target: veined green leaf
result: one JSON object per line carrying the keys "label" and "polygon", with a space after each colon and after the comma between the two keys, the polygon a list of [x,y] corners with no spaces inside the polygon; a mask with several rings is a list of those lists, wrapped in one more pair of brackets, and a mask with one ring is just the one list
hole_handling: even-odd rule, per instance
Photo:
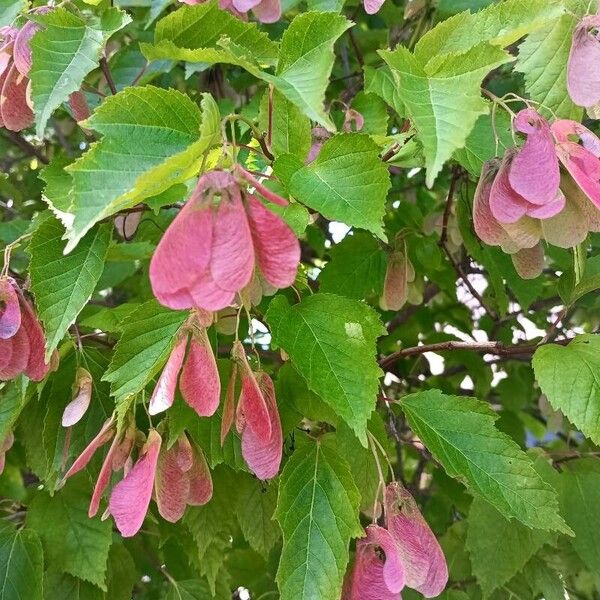
{"label": "veined green leaf", "polygon": [[124,320],[122,335],[115,348],[112,360],[102,380],[111,382],[111,392],[117,403],[142,390],[157,373],[167,358],[173,346],[176,334],[188,316],[188,311],[173,311],[161,306],[154,299],[143,304]]}
{"label": "veined green leaf", "polygon": [[[483,42],[466,51],[435,56],[426,64],[404,47],[399,47],[393,51],[379,51],[382,57],[390,67],[398,85],[400,95],[423,146],[427,170],[426,183],[430,188],[445,163],[456,150],[463,147],[478,117],[488,112],[487,102],[482,98],[480,87],[482,81],[489,71],[514,59],[502,49]],[[456,89],[461,89],[460,103],[456,101]]]}
{"label": "veined green leaf", "polygon": [[290,306],[284,296],[278,296],[271,301],[266,317],[275,343],[286,351],[295,367],[306,381],[309,388],[333,408],[352,428],[361,442],[366,446],[366,428],[369,417],[375,406],[380,373],[375,356],[376,338],[386,332],[375,311],[363,303],[331,294],[315,294],[304,299],[298,304]]}
{"label": "veined green leaf", "polygon": [[531,460],[511,438],[494,427],[497,416],[486,403],[470,398],[445,395],[438,390],[430,390],[403,397],[401,405],[413,430],[443,467],[449,475],[464,483],[473,494],[486,500],[507,518],[515,518],[531,528],[572,533],[558,512],[558,503],[555,491],[537,473]]}
{"label": "veined green leaf", "polygon": [[568,419],[596,444],[600,444],[600,380],[598,376],[600,369],[600,336],[588,334],[578,336],[566,346],[551,344],[540,346],[533,358],[533,368],[540,387],[554,409],[562,411]]}
{"label": "veined green leaf", "polygon": [[71,93],[79,90],[86,75],[96,68],[104,45],[111,35],[129,23],[131,19],[126,13],[116,8],[112,7],[103,12],[101,17],[92,16],[85,19],[60,6],[46,13],[32,13],[31,18],[44,27],[35,34],[30,43],[32,52],[32,65],[29,75],[31,81],[32,99],[36,116],[37,136],[43,138],[45,127],[53,111],[66,101]]}
{"label": "veined green leaf", "polygon": [[42,546],[38,535],[29,528],[17,529],[11,524],[5,521],[0,526],[0,600],[42,600],[43,594],[43,570],[44,564]]}
{"label": "veined green leaf", "polygon": [[90,298],[102,274],[111,236],[111,231],[109,225],[102,225],[91,231],[82,239],[76,250],[67,256],[63,254],[65,243],[62,239],[64,228],[55,218],[49,216],[39,226],[34,233],[28,248],[31,259],[30,265],[31,289],[34,294],[39,317],[43,322],[46,335],[46,360],[48,360],[68,329]]}
{"label": "veined green leaf", "polygon": [[64,252],[70,252],[96,222],[121,210],[132,206],[144,199],[157,195],[178,183],[182,183],[198,172],[203,155],[220,137],[220,118],[217,105],[209,94],[202,95],[202,112],[189,97],[175,90],[147,86],[128,88],[116,95],[108,97],[85,124],[104,136],[83,155],[67,168],[73,179],[71,212],[75,215],[73,224],[66,234],[68,242]]}
{"label": "veined green leaf", "polygon": [[492,4],[488,7],[475,13],[463,12],[440,23],[421,38],[415,48],[415,55],[424,62],[441,54],[468,51],[481,42],[488,42],[494,46],[505,47],[517,41],[525,35],[542,27],[564,14],[564,6],[560,0],[508,0]]}
{"label": "veined green leaf", "polygon": [[339,600],[343,578],[349,558],[348,544],[351,538],[360,536],[363,530],[357,517],[360,495],[354,484],[346,461],[324,442],[305,442],[291,457],[282,473],[276,515],[283,532],[283,547],[277,578],[282,600]]}
{"label": "veined green leaf", "polygon": [[36,531],[42,540],[45,554],[56,568],[95,585],[106,591],[105,578],[108,556],[112,538],[112,527],[109,520],[102,521],[99,517],[90,520],[87,513],[90,491],[87,485],[83,485],[84,480],[79,478],[68,482],[64,488],[51,497],[46,491],[39,491],[28,508],[27,515],[27,525]]}
{"label": "veined green leaf", "polygon": [[[297,168],[287,183],[290,194],[305,205],[320,212],[326,218],[369,230],[384,240],[383,219],[387,194],[391,184],[387,168],[379,156],[379,147],[368,135],[357,133],[341,133],[326,141],[316,159],[306,167],[296,159]],[[290,159],[290,155],[282,155],[279,164]],[[275,171],[278,175],[278,163],[276,162]]]}
{"label": "veined green leaf", "polygon": [[475,498],[469,510],[466,544],[469,554],[473,572],[486,597],[514,577],[537,552],[544,544],[551,541],[552,536],[546,532],[532,529],[518,522],[512,521],[506,518],[487,502],[479,498]]}

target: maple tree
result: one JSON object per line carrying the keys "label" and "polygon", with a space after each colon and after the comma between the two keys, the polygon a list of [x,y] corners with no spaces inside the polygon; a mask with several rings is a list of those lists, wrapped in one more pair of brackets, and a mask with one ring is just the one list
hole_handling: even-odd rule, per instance
{"label": "maple tree", "polygon": [[542,599],[595,599],[600,593],[600,299],[600,7],[595,0],[124,0],[69,0],[53,3],[0,0],[0,239],[4,248],[0,296],[0,600],[249,600]]}

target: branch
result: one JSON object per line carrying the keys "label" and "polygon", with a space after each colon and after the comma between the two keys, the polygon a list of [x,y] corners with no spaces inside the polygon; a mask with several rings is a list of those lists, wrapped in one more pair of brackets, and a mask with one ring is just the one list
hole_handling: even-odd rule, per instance
{"label": "branch", "polygon": [[[386,368],[398,360],[412,356],[421,355],[427,352],[439,352],[457,350],[466,350],[486,354],[491,354],[503,357],[508,357],[531,356],[543,344],[531,345],[522,345],[508,346],[499,341],[479,342],[449,341],[422,345],[399,350],[385,357],[378,362],[382,368]],[[567,345],[572,339],[562,339],[552,343],[562,345]]]}
{"label": "branch", "polygon": [[117,89],[113,80],[108,63],[105,56],[102,56],[99,61],[99,65],[105,78],[107,84],[113,95],[117,94]]}
{"label": "branch", "polygon": [[8,130],[4,130],[4,137],[14,145],[21,149],[27,156],[34,157],[44,164],[48,164],[49,162],[45,155],[36,147],[22,137],[19,133]]}
{"label": "branch", "polygon": [[494,321],[498,321],[498,316],[474,287],[460,266],[453,257],[447,245],[447,238],[448,224],[451,212],[457,184],[462,176],[462,172],[460,167],[454,167],[453,169],[443,217],[441,235],[438,243],[446,255],[453,268],[459,277],[464,283],[471,294],[485,311]]}

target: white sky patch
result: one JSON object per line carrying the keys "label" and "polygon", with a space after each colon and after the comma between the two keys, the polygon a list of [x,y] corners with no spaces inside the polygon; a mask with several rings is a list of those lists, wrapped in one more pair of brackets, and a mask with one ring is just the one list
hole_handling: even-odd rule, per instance
{"label": "white sky patch", "polygon": [[238,587],[237,589],[237,593],[239,600],[250,600],[251,596],[249,590],[243,587]]}
{"label": "white sky patch", "polygon": [[445,369],[445,362],[444,358],[440,355],[433,352],[425,352],[424,354],[429,364],[430,370],[433,375],[439,375],[443,373]]}
{"label": "white sky patch", "polygon": [[334,242],[338,243],[344,239],[351,229],[350,227],[345,224],[336,221],[332,221],[329,225],[329,231]]}
{"label": "white sky patch", "polygon": [[472,390],[474,389],[474,385],[473,381],[469,375],[465,376],[461,383],[461,388],[465,389],[466,390]]}

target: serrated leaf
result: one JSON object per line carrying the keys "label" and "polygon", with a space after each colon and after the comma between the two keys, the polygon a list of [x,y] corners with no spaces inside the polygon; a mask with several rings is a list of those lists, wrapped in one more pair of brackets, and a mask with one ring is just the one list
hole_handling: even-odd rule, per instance
{"label": "serrated leaf", "polygon": [[415,54],[424,61],[442,54],[453,52],[463,52],[469,50],[481,42],[486,42],[499,47],[506,47],[528,34],[544,26],[564,14],[564,8],[560,0],[507,0],[500,3],[495,3],[476,13],[463,12],[440,23],[421,38],[415,48]]}
{"label": "serrated leaf", "polygon": [[260,482],[249,478],[242,481],[236,499],[236,516],[244,537],[253,549],[263,556],[267,556],[280,537],[281,532],[277,522],[272,520],[277,502],[277,485],[273,483],[266,487]]}
{"label": "serrated leaf", "polygon": [[183,5],[157,23],[155,32],[154,45],[141,44],[142,53],[151,61],[163,58],[209,63],[220,62],[227,62],[228,55],[219,44],[220,39],[226,38],[242,49],[259,65],[272,65],[276,63],[278,51],[277,44],[269,39],[265,33],[259,30],[255,23],[250,23],[239,20],[228,12],[220,9],[215,1],[192,5]]}
{"label": "serrated leaf", "polygon": [[[292,154],[302,161],[307,157],[311,144],[311,124],[309,118],[293,103],[280,92],[274,88],[272,95],[272,137],[271,150],[275,157],[284,154]],[[264,96],[261,105],[260,123],[263,130],[267,132],[269,123],[268,106],[269,91]]]}
{"label": "serrated leaf", "polygon": [[71,227],[73,223],[73,215],[69,212],[71,203],[70,192],[72,185],[72,178],[65,169],[69,161],[61,156],[52,160],[48,166],[41,170],[39,176],[46,184],[42,196],[42,198],[57,219],[59,219],[65,228]]}
{"label": "serrated leaf", "polygon": [[358,517],[359,494],[352,479],[348,465],[343,458],[323,442],[307,442],[295,451],[282,472],[276,515],[283,532],[283,547],[277,577],[282,600],[339,600],[343,578],[349,558],[348,544],[351,538],[361,536],[362,530]]}
{"label": "serrated leaf", "polygon": [[369,417],[374,408],[381,371],[376,362],[376,338],[386,332],[375,311],[365,304],[356,301],[331,294],[316,294],[302,300],[298,305],[290,306],[284,296],[277,296],[270,304],[266,317],[275,344],[285,350],[297,370],[307,382],[309,388],[333,408],[353,429],[362,444],[366,446],[366,428]]}
{"label": "serrated leaf", "polygon": [[175,335],[189,315],[186,311],[173,311],[163,307],[154,299],[143,304],[124,320],[122,335],[115,347],[113,357],[103,380],[111,383],[111,392],[117,403],[141,391],[158,372],[166,360],[173,346]]}
{"label": "serrated leaf", "polygon": [[42,221],[32,236],[28,251],[31,258],[29,270],[31,281],[31,288],[35,297],[38,314],[43,323],[46,336],[46,360],[49,360],[52,353],[80,312],[89,300],[102,274],[112,232],[108,225],[102,225],[91,231],[83,238],[75,251],[65,257],[64,253],[65,243],[62,239],[64,228],[55,218],[50,217]]}
{"label": "serrated leaf", "polygon": [[[579,121],[583,113],[583,109],[575,105],[570,98],[566,87],[567,73],[567,66],[571,45],[573,30],[578,21],[575,14],[569,13],[553,20],[547,25],[528,36],[520,46],[515,70],[523,73],[525,80],[525,88],[530,98],[541,103],[542,108],[550,111],[559,118],[565,118]],[[585,0],[579,3],[583,5],[583,10],[579,16],[585,15],[585,6],[590,3]]]}
{"label": "serrated leaf", "polygon": [[[273,85],[307,116],[333,132],[336,128],[324,109],[323,103],[328,82],[335,58],[333,50],[334,42],[352,25],[344,16],[332,13],[306,12],[295,17],[282,36],[275,75],[261,69],[260,56],[254,49],[256,32],[249,35],[249,29],[235,29],[229,21],[225,24],[218,22],[214,25],[215,35],[207,39],[202,28],[202,37],[194,37],[194,41],[180,38],[190,29],[189,21],[181,21],[182,17],[169,16],[158,24],[156,42],[154,46],[142,44],[142,51],[149,60],[164,59],[184,60],[188,62],[225,63],[241,66],[256,77]],[[202,19],[212,14],[213,4],[183,8],[198,10],[194,13]],[[252,48],[248,47],[246,35],[253,38]],[[268,47],[268,43],[261,37],[259,45]],[[210,6],[203,11],[199,10],[201,6]],[[167,22],[161,30],[162,22]],[[174,15],[180,13],[180,8]]]}
{"label": "serrated leaf", "polygon": [[3,27],[11,25],[20,12],[27,8],[27,2],[24,0],[0,0],[0,27]]}
{"label": "serrated leaf", "polygon": [[109,520],[91,519],[86,515],[91,492],[82,479],[71,481],[52,497],[44,491],[38,492],[28,508],[26,524],[37,532],[42,541],[47,562],[54,568],[94,584],[106,592],[105,576],[107,567],[107,561],[112,538],[112,526]]}
{"label": "serrated leaf", "polygon": [[378,295],[382,294],[387,263],[386,256],[376,239],[364,232],[356,232],[352,235],[346,236],[342,242],[333,246],[330,252],[331,258],[319,275],[320,291],[336,293],[359,300],[372,295]]}
{"label": "serrated leaf", "polygon": [[36,532],[26,528],[17,530],[11,523],[3,522],[0,526],[0,600],[42,600],[42,593],[43,585],[42,578],[44,561],[43,556],[42,545]]}
{"label": "serrated leaf", "polygon": [[104,45],[111,35],[129,23],[131,19],[125,12],[113,7],[109,8],[102,13],[101,17],[91,16],[86,19],[60,7],[48,12],[31,15],[34,20],[44,27],[35,34],[30,43],[32,52],[32,65],[29,75],[31,82],[31,92],[37,126],[36,130],[38,138],[43,138],[45,127],[53,111],[66,101],[71,93],[79,90],[86,75],[96,68]]}
{"label": "serrated leaf", "polygon": [[575,533],[575,537],[570,541],[573,547],[590,571],[596,573],[600,572],[600,460],[593,458],[587,458],[574,461],[569,461],[564,464],[564,470],[560,477],[560,498],[561,508],[567,523]]}
{"label": "serrated leaf", "polygon": [[101,589],[87,582],[72,576],[66,573],[62,573],[56,570],[51,570],[44,573],[44,600],[104,600],[105,596]]}
{"label": "serrated leaf", "polygon": [[552,344],[540,346],[534,355],[532,363],[537,381],[553,408],[562,411],[572,423],[597,444],[600,444],[600,382],[598,375],[600,368],[600,337],[596,335],[586,334],[575,337],[567,346]]}
{"label": "serrated leaf", "polygon": [[[426,183],[430,188],[444,164],[456,150],[463,147],[478,117],[488,112],[487,102],[482,98],[480,88],[483,78],[493,69],[512,60],[511,56],[501,49],[486,43],[479,43],[468,51],[435,56],[427,64],[402,46],[393,51],[380,51],[379,53],[390,67],[399,89],[399,93],[423,147],[427,170]],[[461,91],[460,102],[455,101],[457,88]]]}
{"label": "serrated leaf", "polygon": [[207,582],[203,579],[195,579],[193,580],[175,581],[171,582],[171,586],[165,597],[165,600],[208,600],[216,597],[211,591]]}
{"label": "serrated leaf", "polygon": [[437,390],[430,390],[403,397],[401,405],[414,432],[423,442],[449,475],[463,482],[471,493],[486,500],[507,518],[515,518],[530,527],[545,530],[555,530],[570,534],[571,532],[559,514],[556,493],[550,485],[546,484],[535,470],[531,460],[511,438],[494,427],[497,416],[486,403],[470,398],[446,395]]}
{"label": "serrated leaf", "polygon": [[159,194],[176,184],[184,182],[199,171],[203,155],[220,137],[220,117],[217,106],[209,94],[203,94],[202,112],[189,97],[176,90],[146,86],[128,88],[106,99],[86,122],[86,126],[103,135],[84,155],[67,168],[73,179],[71,211],[74,215],[73,225],[65,234],[68,241],[65,252],[70,252],[90,228],[100,220],[145,199]]}
{"label": "serrated leaf", "polygon": [[[379,148],[368,135],[354,133],[342,133],[326,141],[316,159],[308,165],[304,166],[300,163],[289,179],[288,188],[291,195],[310,208],[318,211],[326,218],[369,230],[382,239],[386,239],[383,229],[383,219],[387,194],[390,187],[390,180],[387,168],[379,157]],[[275,172],[278,173],[278,166],[293,157],[284,154],[275,164]]]}
{"label": "serrated leaf", "polygon": [[530,528],[514,520],[507,519],[487,502],[479,498],[475,498],[469,510],[466,543],[470,558],[473,573],[482,589],[485,598],[521,571],[526,564],[551,537],[548,533]]}

